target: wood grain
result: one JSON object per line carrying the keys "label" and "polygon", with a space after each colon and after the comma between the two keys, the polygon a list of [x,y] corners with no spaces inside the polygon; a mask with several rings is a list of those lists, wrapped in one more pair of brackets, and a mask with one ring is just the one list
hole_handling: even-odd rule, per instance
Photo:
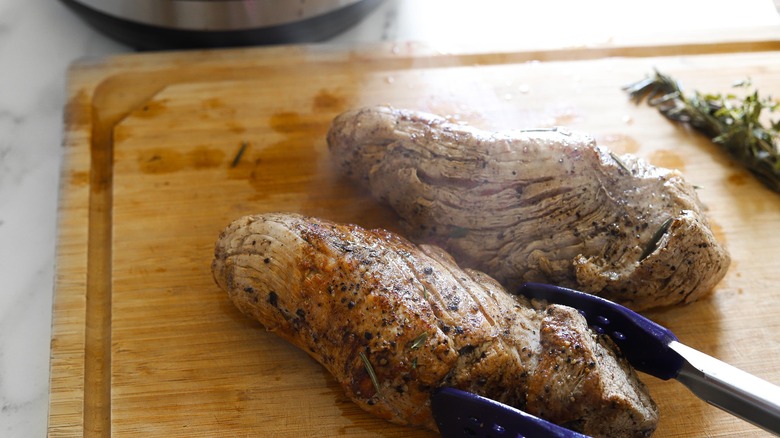
{"label": "wood grain", "polygon": [[[780,196],[763,188],[701,136],[663,120],[653,109],[631,104],[620,87],[658,68],[703,91],[729,91],[731,82],[748,77],[763,91],[780,94],[780,46],[774,30],[768,39],[727,41],[695,39],[686,44],[521,50],[505,53],[440,54],[418,45],[382,45],[353,50],[316,46],[131,55],[77,64],[70,70],[61,194],[53,336],[49,435],[54,436],[434,436],[430,432],[404,428],[374,418],[355,407],[317,363],[238,313],[214,284],[209,267],[216,238],[223,227],[241,215],[267,211],[291,211],[397,231],[397,216],[334,171],[324,138],[330,121],[338,112],[364,104],[386,104],[434,112],[491,130],[559,125],[589,133],[618,153],[632,152],[658,165],[678,168],[696,185],[714,223],[717,236],[728,245],[734,260],[729,273],[710,298],[691,305],[652,312],[648,315],[675,331],[682,341],[773,382],[780,382],[779,304],[775,289],[780,280],[779,244]],[[657,436],[761,436],[757,429],[701,402],[676,382],[662,382],[643,375],[663,413]]]}

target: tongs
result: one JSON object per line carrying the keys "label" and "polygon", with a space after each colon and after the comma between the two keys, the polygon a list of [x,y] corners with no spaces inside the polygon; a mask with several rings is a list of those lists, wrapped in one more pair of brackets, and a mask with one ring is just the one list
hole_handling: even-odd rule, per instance
{"label": "tongs", "polygon": [[[780,436],[780,388],[768,382],[685,345],[669,330],[623,306],[605,299],[570,289],[546,284],[526,283],[519,289],[518,293],[533,299],[539,299],[576,308],[585,318],[594,331],[609,335],[622,353],[635,369],[665,380],[675,378],[703,400],[770,432]],[[453,388],[442,388],[432,396],[432,410],[442,437],[471,436],[480,437],[497,436],[518,437],[581,437],[585,436],[493,400]]]}

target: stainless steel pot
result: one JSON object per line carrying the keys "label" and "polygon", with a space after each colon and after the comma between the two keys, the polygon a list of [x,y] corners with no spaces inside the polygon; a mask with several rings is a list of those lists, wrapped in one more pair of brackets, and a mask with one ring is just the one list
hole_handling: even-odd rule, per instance
{"label": "stainless steel pot", "polygon": [[335,35],[356,23],[377,6],[382,0],[61,0],[98,30],[119,41],[142,50],[238,46],[319,41]]}

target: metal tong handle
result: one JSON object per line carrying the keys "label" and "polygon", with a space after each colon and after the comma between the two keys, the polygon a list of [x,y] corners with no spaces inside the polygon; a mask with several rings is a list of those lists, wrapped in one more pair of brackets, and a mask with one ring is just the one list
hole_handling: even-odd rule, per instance
{"label": "metal tong handle", "polygon": [[527,283],[520,288],[519,293],[530,298],[537,298],[579,309],[592,327],[609,335],[632,365],[639,370],[665,380],[675,378],[703,400],[770,432],[780,435],[780,388],[772,384],[680,343],[672,332],[641,315],[611,301],[571,289],[545,284]]}
{"label": "metal tong handle", "polygon": [[755,425],[780,436],[780,388],[768,382],[676,341],[671,341],[669,347],[686,359],[676,378],[700,398]]}

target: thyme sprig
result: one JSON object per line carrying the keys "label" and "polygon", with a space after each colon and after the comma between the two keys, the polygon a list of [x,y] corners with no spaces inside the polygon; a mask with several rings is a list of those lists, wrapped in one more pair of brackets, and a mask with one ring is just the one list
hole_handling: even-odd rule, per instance
{"label": "thyme sprig", "polygon": [[653,75],[623,88],[637,104],[644,100],[650,105],[657,108],[668,119],[688,125],[704,134],[750,172],[767,187],[780,194],[780,120],[774,121],[769,120],[766,127],[762,120],[764,112],[771,113],[780,108],[780,104],[769,97],[761,97],[757,90],[753,89],[749,79],[735,83],[733,87],[745,89],[746,93],[744,97],[739,97],[734,94],[707,94],[698,92],[686,93],[679,82],[656,70]]}

